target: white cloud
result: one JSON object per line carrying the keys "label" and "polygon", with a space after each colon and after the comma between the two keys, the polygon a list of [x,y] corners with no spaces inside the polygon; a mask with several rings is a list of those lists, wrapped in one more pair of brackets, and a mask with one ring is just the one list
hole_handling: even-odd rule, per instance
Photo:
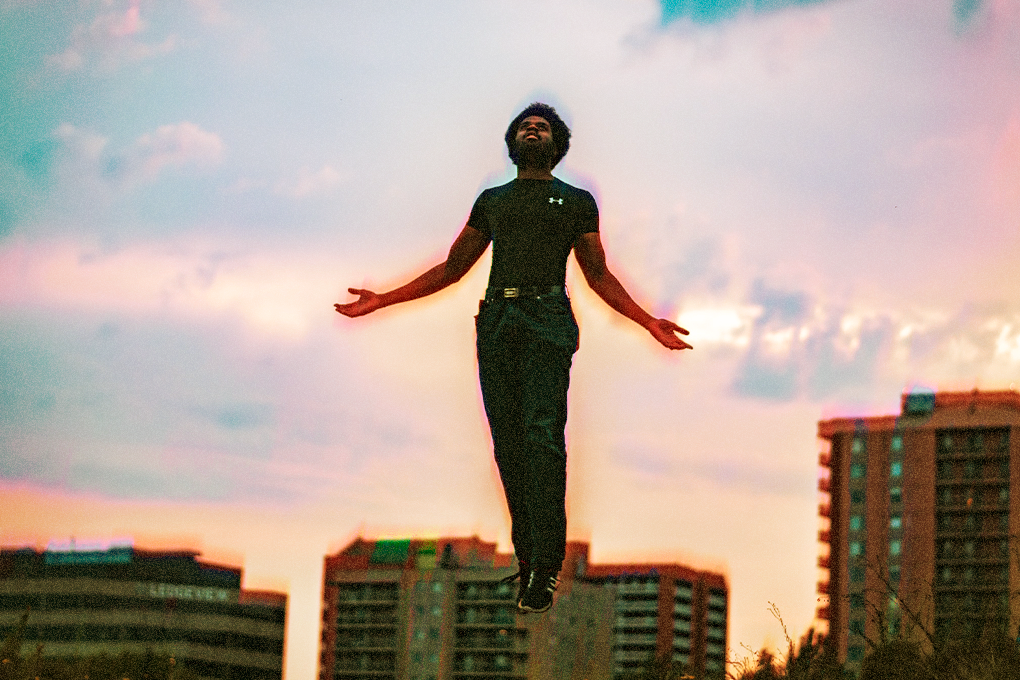
{"label": "white cloud", "polygon": [[327,164],[315,172],[305,167],[301,169],[297,178],[292,180],[282,180],[276,184],[276,193],[298,199],[328,194],[336,189],[348,178],[347,174],[337,170],[331,165]]}
{"label": "white cloud", "polygon": [[141,135],[121,159],[122,167],[118,167],[117,174],[123,176],[136,176],[141,179],[150,180],[155,178],[163,168],[168,166],[179,167],[190,165],[201,167],[208,167],[221,163],[226,146],[217,134],[203,130],[191,122],[183,122],[178,124],[161,126],[155,132]]}
{"label": "white cloud", "polygon": [[686,309],[680,313],[677,322],[681,327],[697,329],[699,343],[746,348],[749,344],[754,320],[763,313],[759,306],[729,307],[722,306],[717,308],[707,307]]}
{"label": "white cloud", "polygon": [[181,168],[186,167],[209,168],[222,162],[226,146],[217,134],[204,130],[194,123],[186,122],[161,126],[153,132],[141,135],[124,151],[109,150],[109,139],[95,132],[64,123],[53,134],[61,143],[60,161],[57,170],[65,189],[72,192],[76,189],[91,193],[97,185],[130,187],[135,184],[153,182],[165,167]]}

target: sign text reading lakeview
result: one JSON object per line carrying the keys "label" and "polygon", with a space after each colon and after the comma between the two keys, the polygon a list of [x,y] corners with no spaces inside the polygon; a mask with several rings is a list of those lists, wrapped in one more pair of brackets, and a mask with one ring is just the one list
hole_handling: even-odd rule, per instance
{"label": "sign text reading lakeview", "polygon": [[158,583],[138,583],[137,588],[138,594],[146,594],[151,597],[169,599],[196,600],[221,603],[231,601],[231,591],[219,588]]}

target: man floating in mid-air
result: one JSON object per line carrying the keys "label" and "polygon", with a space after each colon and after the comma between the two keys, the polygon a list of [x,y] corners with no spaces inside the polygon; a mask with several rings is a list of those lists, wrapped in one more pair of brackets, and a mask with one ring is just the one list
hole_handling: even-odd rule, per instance
{"label": "man floating in mid-air", "polygon": [[518,608],[525,612],[543,612],[551,607],[566,549],[566,457],[565,434],[569,372],[579,333],[565,289],[566,260],[572,250],[587,283],[610,307],[643,327],[664,347],[676,350],[693,348],[676,334],[687,335],[688,331],[666,319],[656,319],[637,305],[608,267],[598,231],[598,209],[592,194],[555,178],[551,172],[569,149],[570,130],[551,106],[534,102],[511,122],[504,136],[509,156],[517,167],[517,179],[482,192],[476,200],[467,223],[451,247],[448,258],[409,283],[381,295],[365,289],[347,289],[359,299],[335,306],[337,312],[350,317],[362,316],[380,308],[433,294],[462,279],[492,242],[493,252],[488,286],[476,320],[478,365],[483,400],[511,519],[511,536],[519,567]]}

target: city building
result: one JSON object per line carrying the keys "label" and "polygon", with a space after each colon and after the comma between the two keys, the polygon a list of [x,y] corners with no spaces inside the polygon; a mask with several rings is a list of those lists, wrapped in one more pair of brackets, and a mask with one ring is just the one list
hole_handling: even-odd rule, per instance
{"label": "city building", "polygon": [[696,570],[673,564],[609,564],[587,566],[585,579],[601,584],[613,594],[613,628],[611,677],[617,677],[640,668],[651,658],[666,658],[683,665],[699,677],[724,677],[727,648],[728,590],[725,578],[719,574]]}
{"label": "city building", "polygon": [[325,558],[319,680],[361,680],[388,678],[396,680],[480,680],[511,679],[606,680],[646,663],[654,653],[694,664],[725,662],[726,586],[721,576],[704,574],[673,565],[624,565],[603,567],[588,565],[588,544],[570,542],[554,607],[544,615],[522,615],[516,610],[516,585],[501,581],[517,572],[511,555],[496,552],[496,545],[473,537],[430,540],[357,540],[336,554]]}
{"label": "city building", "polygon": [[1017,617],[1010,619],[1010,596],[1020,585],[1015,548],[1009,541],[1020,529],[1017,487],[1020,477],[1020,392],[970,392],[905,393],[899,415],[823,420],[819,424],[822,475],[819,486],[824,495],[819,511],[823,521],[819,619],[828,622],[828,638],[851,669],[858,670],[870,644],[899,635],[925,645],[940,638],[974,636],[993,631],[1016,634]]}
{"label": "city building", "polygon": [[14,630],[27,610],[29,616],[23,638],[25,647],[33,651],[42,643],[44,657],[75,657],[105,654],[158,652],[170,654],[180,665],[209,680],[281,680],[287,601],[283,593],[241,590],[241,569],[202,562],[194,551],[150,551],[129,547],[114,547],[103,550],[0,550],[0,640]]}

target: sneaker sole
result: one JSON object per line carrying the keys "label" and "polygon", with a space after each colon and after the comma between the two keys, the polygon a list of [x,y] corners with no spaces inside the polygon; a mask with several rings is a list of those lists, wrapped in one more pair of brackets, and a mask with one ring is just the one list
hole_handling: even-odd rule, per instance
{"label": "sneaker sole", "polygon": [[540,609],[533,608],[519,603],[518,608],[520,612],[527,613],[543,613],[551,609],[553,603],[552,603]]}

